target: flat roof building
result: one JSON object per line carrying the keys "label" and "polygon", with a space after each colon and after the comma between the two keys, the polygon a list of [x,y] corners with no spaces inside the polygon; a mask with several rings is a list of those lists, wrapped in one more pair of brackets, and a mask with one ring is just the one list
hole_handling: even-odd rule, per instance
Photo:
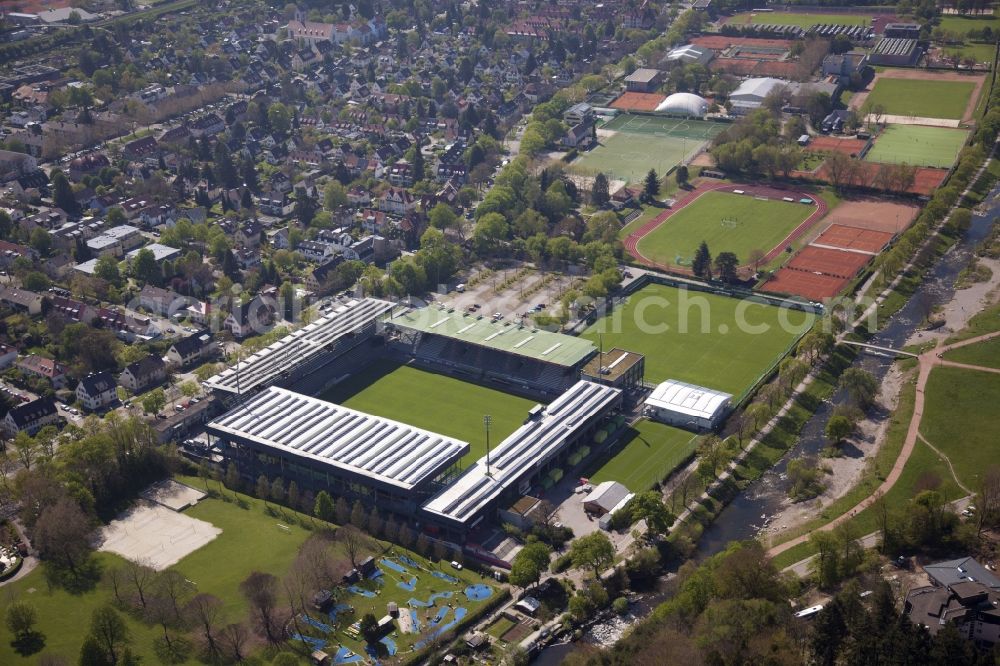
{"label": "flat roof building", "polygon": [[338,355],[360,343],[374,331],[378,319],[395,307],[391,302],[367,298],[352,301],[338,307],[334,311],[295,331],[249,357],[238,362],[237,366],[229,368],[203,382],[206,389],[231,396],[252,392],[276,382],[292,382],[333,360]]}
{"label": "flat roof building", "polygon": [[287,481],[295,480],[303,487],[331,490],[335,495],[361,498],[384,509],[403,514],[412,514],[421,491],[469,451],[469,443],[382,417],[372,415],[271,385],[205,426],[209,436],[218,439],[224,458],[236,464],[243,476],[253,480],[262,473],[271,478],[282,477]]}
{"label": "flat roof building", "polygon": [[668,380],[658,385],[645,401],[645,412],[647,416],[667,424],[697,430],[705,430],[712,429],[719,425],[727,413],[732,395],[707,388],[672,380]]}
{"label": "flat roof building", "polygon": [[627,90],[638,92],[654,92],[663,81],[664,74],[661,70],[649,68],[639,68],[624,78]]}
{"label": "flat roof building", "polygon": [[477,526],[487,515],[497,510],[502,504],[527,493],[544,479],[562,475],[561,467],[574,447],[590,442],[593,434],[606,416],[620,404],[623,394],[617,389],[581,380],[545,408],[534,408],[529,420],[497,446],[488,457],[481,458],[452,483],[423,505],[421,513],[453,534],[463,534]]}
{"label": "flat roof building", "polygon": [[625,390],[641,387],[644,379],[644,371],[645,357],[641,354],[615,348],[610,351],[596,355],[585,365],[582,371],[582,378],[599,383],[608,385]]}

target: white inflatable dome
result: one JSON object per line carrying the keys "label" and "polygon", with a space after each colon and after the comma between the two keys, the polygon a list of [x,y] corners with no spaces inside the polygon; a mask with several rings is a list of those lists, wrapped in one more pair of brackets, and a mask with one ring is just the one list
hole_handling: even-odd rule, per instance
{"label": "white inflatable dome", "polygon": [[699,96],[691,93],[674,93],[661,102],[656,109],[656,112],[692,117],[701,117],[705,115],[707,111],[708,105],[706,100]]}

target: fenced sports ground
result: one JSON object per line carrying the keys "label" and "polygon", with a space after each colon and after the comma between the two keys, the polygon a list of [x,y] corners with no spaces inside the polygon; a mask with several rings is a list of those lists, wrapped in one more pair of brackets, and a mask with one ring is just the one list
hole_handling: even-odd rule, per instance
{"label": "fenced sports ground", "polygon": [[898,164],[904,163],[916,166],[943,168],[948,169],[955,163],[968,135],[968,130],[918,125],[888,125],[876,139],[873,146],[866,155],[867,161]]}
{"label": "fenced sports ground", "polygon": [[586,329],[581,337],[603,344],[605,349],[618,347],[646,355],[646,380],[653,382],[676,379],[740,396],[787,353],[789,349],[816,318],[813,314],[713,293],[688,291],[669,286],[655,284],[646,286],[629,296],[627,301]]}
{"label": "fenced sports ground", "polygon": [[619,114],[601,128],[614,131],[613,135],[600,137],[600,145],[588,152],[582,154],[572,165],[572,171],[589,177],[601,172],[613,180],[621,180],[631,183],[640,183],[651,167],[661,175],[666,173],[683,161],[692,157],[702,150],[706,143],[724,130],[725,124],[660,116],[631,114]]}

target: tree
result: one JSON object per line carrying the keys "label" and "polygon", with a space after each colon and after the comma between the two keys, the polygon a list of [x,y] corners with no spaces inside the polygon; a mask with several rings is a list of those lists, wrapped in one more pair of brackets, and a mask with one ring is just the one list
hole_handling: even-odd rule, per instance
{"label": "tree", "polygon": [[94,273],[96,277],[108,283],[116,286],[121,284],[121,276],[117,259],[110,255],[103,255],[98,259],[94,269]]}
{"label": "tree", "polygon": [[151,414],[156,414],[166,405],[166,396],[163,388],[157,388],[144,395],[141,402],[144,413]]}
{"label": "tree", "polygon": [[716,257],[714,262],[716,272],[720,280],[727,283],[736,283],[737,277],[738,259],[735,253],[727,251],[719,253]]}
{"label": "tree", "polygon": [[267,114],[267,119],[272,129],[280,135],[286,135],[291,128],[291,111],[285,105],[280,102],[275,102],[268,107]]}
{"label": "tree", "polygon": [[710,252],[706,241],[702,241],[698,248],[692,261],[692,271],[695,277],[711,280],[712,276],[711,264],[712,260]]}
{"label": "tree", "polygon": [[271,499],[276,503],[280,503],[284,501],[286,497],[286,492],[283,479],[281,477],[277,477],[271,482],[269,491]]}
{"label": "tree", "polygon": [[879,384],[873,374],[859,367],[850,367],[842,373],[838,382],[838,388],[847,391],[852,400],[862,409],[869,407],[874,401],[879,389]]}
{"label": "tree", "polygon": [[348,524],[341,527],[337,530],[336,535],[337,540],[343,544],[344,550],[350,560],[352,567],[357,567],[358,563],[366,553],[370,551],[373,545],[371,539],[363,532],[352,524]]}
{"label": "tree", "polygon": [[40,227],[36,227],[31,233],[29,243],[34,250],[42,257],[47,257],[51,251],[52,245],[52,239],[49,233],[44,229]]}
{"label": "tree", "polygon": [[37,612],[34,606],[24,601],[17,600],[11,603],[8,607],[5,616],[5,621],[6,625],[16,639],[23,639],[32,635],[37,621]]}
{"label": "tree", "polygon": [[688,182],[689,176],[689,170],[687,166],[683,164],[678,166],[675,172],[675,177],[678,184],[682,185]]}
{"label": "tree", "polygon": [[518,587],[525,588],[538,582],[542,574],[548,569],[552,549],[544,543],[536,541],[527,544],[516,554],[511,564],[511,569],[509,577],[510,583]]}
{"label": "tree", "polygon": [[53,200],[56,205],[71,214],[76,213],[78,206],[71,185],[65,175],[59,170],[54,170],[52,176],[51,180],[53,187]]}
{"label": "tree", "polygon": [[663,502],[659,493],[655,491],[648,491],[635,496],[629,504],[633,521],[645,520],[647,528],[647,537],[651,538],[655,535],[665,535],[669,529],[675,518]]}
{"label": "tree", "polygon": [[219,636],[223,605],[221,599],[210,594],[200,593],[193,597],[187,604],[183,612],[188,624],[198,633],[202,643],[205,656],[209,662],[214,662],[221,657],[222,649]]}
{"label": "tree", "polygon": [[321,490],[316,496],[313,512],[316,517],[328,522],[333,522],[335,517],[336,511],[334,503],[331,497],[327,491]]}
{"label": "tree", "polygon": [[650,168],[644,180],[643,197],[645,201],[651,201],[655,199],[659,193],[660,189],[659,177],[655,169]]}
{"label": "tree", "polygon": [[129,629],[120,613],[109,605],[98,607],[91,616],[90,631],[86,640],[90,642],[90,648],[85,644],[81,651],[81,655],[85,650],[96,651],[103,659],[102,663],[111,665],[131,663],[129,647],[131,637]]}
{"label": "tree", "polygon": [[90,520],[77,503],[67,498],[61,498],[54,504],[43,509],[34,526],[33,541],[42,559],[49,561],[57,566],[66,568],[75,573],[89,557],[91,552],[90,533]]}
{"label": "tree", "polygon": [[350,524],[359,530],[364,530],[367,523],[367,513],[363,505],[359,500],[356,499],[352,507],[350,518]]}
{"label": "tree", "polygon": [[153,252],[146,248],[142,248],[138,252],[132,262],[132,275],[141,285],[150,284],[157,285],[161,282],[162,274],[160,267],[157,263]]}
{"label": "tree", "polygon": [[361,634],[369,645],[376,643],[381,637],[381,630],[379,626],[378,621],[373,613],[366,613],[360,621],[359,630]]}
{"label": "tree", "polygon": [[569,553],[573,566],[577,568],[592,568],[595,578],[599,577],[601,570],[611,564],[615,555],[615,550],[613,544],[603,532],[594,532],[589,535],[577,539],[572,542]]}
{"label": "tree", "polygon": [[596,207],[603,207],[610,201],[609,182],[606,176],[602,173],[598,173],[595,177],[592,185],[591,194],[591,202]]}
{"label": "tree", "polygon": [[441,201],[428,213],[428,220],[431,226],[437,229],[444,230],[456,226],[456,222],[458,221],[458,217],[451,207]]}
{"label": "tree", "polygon": [[240,585],[240,590],[250,606],[250,611],[258,631],[271,645],[277,645],[282,639],[281,623],[277,608],[277,578],[269,573],[253,571]]}
{"label": "tree", "polygon": [[335,211],[347,203],[347,193],[345,187],[337,181],[333,179],[326,187],[324,191],[324,207],[329,211]]}
{"label": "tree", "polygon": [[839,444],[852,434],[855,426],[846,416],[840,415],[834,415],[828,421],[825,429],[826,437],[834,444]]}

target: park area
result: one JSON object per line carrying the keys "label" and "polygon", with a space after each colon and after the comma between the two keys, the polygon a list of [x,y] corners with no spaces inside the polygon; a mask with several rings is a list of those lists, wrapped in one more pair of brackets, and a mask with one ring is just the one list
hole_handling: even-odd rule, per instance
{"label": "park area", "polygon": [[814,314],[723,295],[662,285],[649,285],[632,294],[610,313],[587,328],[581,336],[609,349],[616,347],[644,354],[646,358],[645,378],[652,382],[676,379],[740,396],[785,356],[798,339],[813,324]]}
{"label": "park area", "polygon": [[717,191],[706,191],[673,212],[656,227],[640,238],[635,247],[641,256],[659,265],[689,267],[696,251],[703,240],[714,254],[725,251],[735,252],[741,264],[747,264],[750,256],[755,250],[764,255],[777,247],[817,210],[815,205],[799,203],[796,195],[794,203],[775,198],[764,199],[745,194]]}
{"label": "park area", "polygon": [[880,133],[866,157],[869,162],[900,164],[904,163],[916,166],[943,168],[948,169],[955,163],[968,135],[966,130],[931,126],[890,124]]}
{"label": "park area", "polygon": [[692,455],[696,447],[697,436],[688,431],[645,419],[629,427],[622,433],[614,455],[587,476],[592,483],[597,484],[606,481],[616,481],[626,486],[630,491],[639,492],[647,490],[666,477]]}
{"label": "park area", "polygon": [[471,450],[460,462],[465,467],[485,455],[484,414],[492,415],[491,436],[493,443],[498,443],[523,424],[529,411],[537,402],[445,375],[381,358],[319,396],[325,400],[364,412],[394,420],[468,442]]}

